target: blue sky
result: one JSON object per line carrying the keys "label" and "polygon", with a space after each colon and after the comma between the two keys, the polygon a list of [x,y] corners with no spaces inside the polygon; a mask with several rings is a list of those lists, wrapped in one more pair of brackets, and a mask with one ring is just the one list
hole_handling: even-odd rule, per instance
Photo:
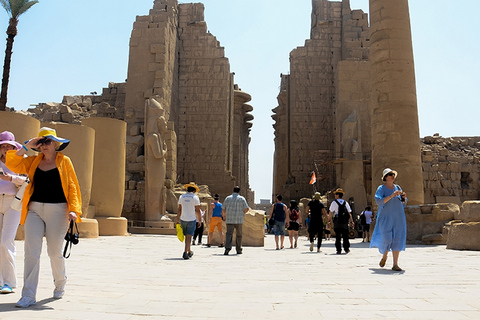
{"label": "blue sky", "polygon": [[[121,82],[126,80],[130,34],[136,15],[146,15],[153,6],[153,0],[42,0],[21,16],[15,41],[8,98],[8,106],[26,110],[29,105],[47,101],[61,102],[63,95],[83,95],[95,91],[99,92],[111,82]],[[225,48],[237,84],[252,96],[254,123],[251,134],[250,155],[250,186],[256,193],[256,201],[271,198],[273,147],[272,109],[276,107],[281,73],[289,73],[289,53],[293,49],[304,44],[310,33],[311,0],[250,0],[234,1],[204,0],[207,26]],[[441,136],[479,136],[478,122],[480,117],[480,62],[477,56],[480,51],[479,21],[480,0],[465,0],[460,4],[450,0],[410,0],[410,8],[415,62],[420,130],[421,137],[439,132]],[[362,9],[368,13],[368,0],[351,0],[352,9]],[[0,32],[6,32],[8,18],[2,7],[0,15]]]}

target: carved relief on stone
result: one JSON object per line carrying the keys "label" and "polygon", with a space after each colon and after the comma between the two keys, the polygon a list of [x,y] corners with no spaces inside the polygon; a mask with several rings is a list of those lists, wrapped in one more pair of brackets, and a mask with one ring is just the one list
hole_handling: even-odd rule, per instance
{"label": "carved relief on stone", "polygon": [[164,110],[158,101],[154,98],[148,98],[145,103],[145,173],[146,187],[145,194],[146,198],[145,207],[145,216],[147,221],[158,221],[166,212],[166,189],[165,185],[166,165],[166,160],[167,146],[165,142],[165,137],[168,131],[167,126],[167,122],[164,115]]}
{"label": "carved relief on stone", "polygon": [[342,151],[342,158],[349,160],[362,160],[362,152],[360,136],[360,123],[358,122],[357,113],[355,108],[352,113],[345,119],[342,125],[342,137],[341,143],[343,148]]}

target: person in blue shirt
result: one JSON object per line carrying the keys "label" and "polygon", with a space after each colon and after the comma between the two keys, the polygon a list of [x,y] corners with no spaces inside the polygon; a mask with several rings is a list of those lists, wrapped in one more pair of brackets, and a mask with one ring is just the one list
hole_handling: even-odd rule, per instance
{"label": "person in blue shirt", "polygon": [[383,172],[382,179],[385,183],[378,187],[375,196],[375,200],[378,206],[377,220],[371,241],[371,248],[376,247],[383,256],[379,263],[380,267],[384,267],[386,263],[388,252],[392,250],[393,260],[392,271],[403,271],[398,265],[400,251],[404,251],[406,247],[406,236],[407,232],[406,219],[404,209],[407,202],[406,193],[397,185],[394,182],[398,174],[396,171],[387,167]]}

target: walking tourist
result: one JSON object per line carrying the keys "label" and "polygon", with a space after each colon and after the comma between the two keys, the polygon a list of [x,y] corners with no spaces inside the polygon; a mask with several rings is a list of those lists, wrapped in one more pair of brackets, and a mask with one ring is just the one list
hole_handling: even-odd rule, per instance
{"label": "walking tourist", "polygon": [[210,223],[209,224],[209,230],[207,243],[207,247],[210,247],[215,227],[220,234],[221,240],[219,247],[224,247],[224,237],[222,227],[223,221],[225,220],[222,211],[222,203],[219,202],[219,195],[215,193],[214,198],[214,202],[210,205],[209,218]]}
{"label": "walking tourist", "polygon": [[7,151],[14,150],[18,150],[23,147],[15,141],[14,134],[8,131],[5,131],[0,134],[0,147],[1,151],[0,162],[0,292],[4,294],[13,292],[13,289],[17,287],[16,266],[15,260],[16,254],[15,238],[20,219],[20,212],[11,208],[12,201],[17,193],[17,186],[21,186],[27,177],[18,175],[9,170],[5,164]]}
{"label": "walking tourist", "polygon": [[379,265],[383,268],[386,263],[388,252],[392,250],[393,262],[392,270],[397,271],[403,271],[398,265],[400,251],[405,251],[406,245],[406,235],[407,231],[406,220],[404,209],[407,202],[406,193],[402,191],[401,187],[393,183],[398,175],[396,171],[388,168],[383,171],[382,178],[384,184],[380,185],[377,190],[375,196],[375,200],[379,208],[375,227],[373,233],[370,248],[377,247],[382,256]]}
{"label": "walking tourist", "polygon": [[298,235],[301,224],[301,219],[300,210],[296,201],[297,200],[291,200],[290,203],[290,207],[288,210],[287,221],[288,225],[287,229],[289,234],[290,248],[297,248],[298,242]]}
{"label": "walking tourist", "polygon": [[361,213],[360,218],[362,224],[363,234],[363,238],[362,242],[370,242],[370,226],[372,221],[374,220],[373,213],[370,206],[367,206],[363,212]]}
{"label": "walking tourist", "polygon": [[313,251],[314,247],[314,241],[316,235],[317,237],[317,252],[321,252],[321,247],[323,235],[323,229],[324,225],[323,221],[327,218],[327,213],[324,204],[320,201],[321,195],[319,192],[316,192],[313,199],[307,204],[307,213],[309,213],[310,219],[310,223],[308,228],[308,232],[310,244],[310,251]]}
{"label": "walking tourist", "polygon": [[[269,217],[274,219],[274,231],[275,235],[276,251],[284,248],[285,229],[285,225],[287,214],[287,207],[282,201],[283,197],[281,195],[277,195],[276,199],[276,203],[272,205],[271,213]],[[279,244],[279,237],[280,239],[280,247]]]}
{"label": "walking tourist", "polygon": [[330,215],[333,217],[334,229],[336,236],[336,240],[335,244],[336,248],[336,253],[341,255],[342,243],[343,238],[343,248],[346,253],[350,253],[349,230],[349,221],[353,229],[354,223],[351,213],[351,209],[348,203],[343,199],[344,193],[343,189],[339,188],[334,191],[335,200],[331,204],[329,210]]}
{"label": "walking tourist", "polygon": [[225,250],[224,255],[228,255],[232,248],[233,236],[233,232],[236,231],[236,240],[235,238],[236,252],[238,254],[242,254],[242,230],[244,219],[245,214],[248,212],[249,208],[248,204],[244,197],[239,195],[240,187],[236,186],[235,185],[232,195],[228,196],[225,200],[222,207],[222,213],[226,220],[227,232],[226,230]]}
{"label": "walking tourist", "polygon": [[191,250],[192,237],[194,235],[197,224],[197,219],[201,222],[200,211],[200,202],[199,198],[194,192],[199,192],[199,188],[193,181],[188,184],[184,184],[184,188],[187,192],[183,194],[179,197],[178,204],[178,211],[176,219],[176,224],[180,224],[182,229],[185,236],[184,250],[183,255],[183,259],[188,260],[193,256],[193,252]]}
{"label": "walking tourist", "polygon": [[[36,295],[39,278],[40,256],[42,249],[42,240],[45,235],[54,281],[53,299],[59,299],[63,297],[67,279],[65,269],[65,261],[62,250],[65,235],[70,221],[80,222],[81,208],[81,198],[80,189],[73,165],[69,157],[60,152],[67,147],[70,140],[58,137],[55,130],[44,126],[39,132],[38,136],[27,141],[24,146],[16,151],[8,151],[6,157],[6,164],[9,169],[19,174],[27,174],[30,181],[24,193],[20,224],[24,224],[25,232],[24,284],[21,299],[17,302],[16,307],[28,307],[36,303]],[[28,148],[38,151],[39,155],[24,157]]]}
{"label": "walking tourist", "polygon": [[200,221],[197,217],[196,222],[197,222],[196,227],[193,238],[192,245],[195,245],[195,242],[198,236],[198,245],[201,245],[202,243],[202,238],[204,230],[204,226],[205,210],[200,209]]}

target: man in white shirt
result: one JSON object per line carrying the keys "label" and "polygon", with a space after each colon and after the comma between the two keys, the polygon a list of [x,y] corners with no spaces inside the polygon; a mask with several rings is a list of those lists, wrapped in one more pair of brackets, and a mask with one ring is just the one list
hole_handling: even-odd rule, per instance
{"label": "man in white shirt", "polygon": [[348,224],[351,223],[352,227],[354,227],[354,224],[351,212],[352,211],[349,205],[346,201],[342,199],[344,194],[343,189],[339,188],[334,191],[335,199],[331,204],[329,210],[334,222],[334,229],[336,236],[336,240],[335,244],[336,248],[336,253],[341,254],[342,243],[341,242],[343,237],[343,247],[346,253],[350,252],[349,232],[349,228]]}
{"label": "man in white shirt", "polygon": [[193,256],[193,252],[191,250],[192,237],[193,237],[196,227],[197,221],[201,221],[200,209],[200,201],[199,197],[194,193],[199,191],[199,189],[193,181],[188,184],[184,185],[184,187],[188,192],[179,197],[178,204],[178,211],[176,219],[176,224],[180,224],[182,228],[183,232],[185,236],[185,249],[183,254],[183,258],[187,260]]}

